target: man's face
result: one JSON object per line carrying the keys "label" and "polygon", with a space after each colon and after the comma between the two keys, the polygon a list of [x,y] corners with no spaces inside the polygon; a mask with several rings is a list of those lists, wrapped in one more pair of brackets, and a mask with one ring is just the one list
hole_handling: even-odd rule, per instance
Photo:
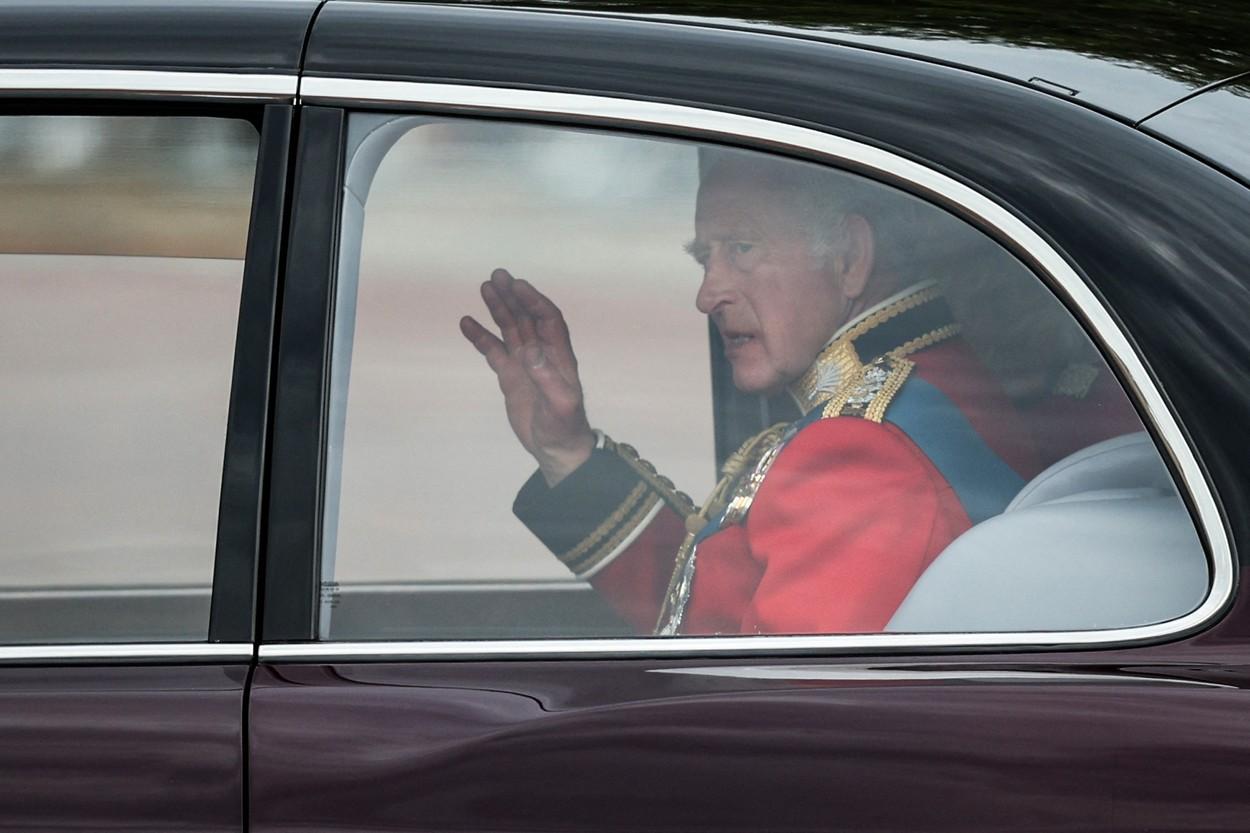
{"label": "man's face", "polygon": [[848,318],[849,300],[841,290],[835,256],[817,254],[808,228],[799,218],[785,192],[748,167],[724,165],[706,177],[699,191],[696,213],[696,237],[687,248],[705,270],[696,299],[697,309],[711,317],[721,335],[736,387],[747,393],[773,393],[800,376],[840,325]]}

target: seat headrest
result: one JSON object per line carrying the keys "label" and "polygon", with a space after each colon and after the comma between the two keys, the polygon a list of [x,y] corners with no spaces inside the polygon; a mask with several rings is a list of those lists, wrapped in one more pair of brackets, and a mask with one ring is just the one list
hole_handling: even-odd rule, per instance
{"label": "seat headrest", "polygon": [[1048,468],[1028,483],[1009,504],[1005,513],[1081,494],[1129,489],[1139,492],[1148,490],[1158,495],[1174,495],[1175,491],[1171,477],[1149,436],[1142,431],[1099,442],[1064,458]]}

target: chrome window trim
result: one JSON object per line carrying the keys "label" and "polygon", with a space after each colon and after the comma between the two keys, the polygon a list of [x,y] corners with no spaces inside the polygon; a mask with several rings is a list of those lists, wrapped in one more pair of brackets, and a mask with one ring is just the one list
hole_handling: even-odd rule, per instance
{"label": "chrome window trim", "polygon": [[515,580],[485,580],[481,581],[457,580],[420,582],[407,580],[390,583],[369,582],[337,584],[342,593],[409,594],[451,592],[485,592],[530,591],[586,593],[594,591],[591,585],[570,576],[568,580],[553,579]]}
{"label": "chrome window trim", "polygon": [[250,643],[117,643],[113,644],[75,644],[0,646],[0,664],[35,661],[92,661],[131,660],[173,662],[237,661],[250,662],[254,656],[254,646]]}
{"label": "chrome window trim", "polygon": [[1127,337],[1071,265],[1032,228],[1002,205],[952,178],[883,149],[813,129],[738,114],[679,105],[589,95],[465,85],[306,76],[301,82],[300,98],[307,103],[416,105],[462,115],[503,114],[521,117],[566,118],[582,124],[675,133],[684,138],[719,140],[793,152],[878,173],[942,204],[954,207],[1011,242],[1069,301],[1126,379],[1179,475],[1211,560],[1211,590],[1201,606],[1187,615],[1168,621],[1129,628],[1083,631],[904,634],[898,633],[816,636],[747,636],[648,638],[389,641],[268,644],[259,647],[261,661],[302,661],[514,657],[616,657],[735,653],[749,655],[823,651],[1066,646],[1106,646],[1157,640],[1195,630],[1224,610],[1234,591],[1234,557],[1217,501],[1185,436]]}
{"label": "chrome window trim", "polygon": [[153,585],[130,588],[120,587],[31,587],[27,588],[15,587],[0,590],[0,604],[9,601],[38,601],[95,600],[113,598],[133,599],[142,598],[197,598],[208,597],[211,593],[211,588],[207,586],[171,586]]}
{"label": "chrome window trim", "polygon": [[48,69],[0,68],[0,94],[18,92],[109,94],[167,94],[235,98],[294,99],[298,90],[298,76],[291,74],[246,74],[242,73],[100,69]]}

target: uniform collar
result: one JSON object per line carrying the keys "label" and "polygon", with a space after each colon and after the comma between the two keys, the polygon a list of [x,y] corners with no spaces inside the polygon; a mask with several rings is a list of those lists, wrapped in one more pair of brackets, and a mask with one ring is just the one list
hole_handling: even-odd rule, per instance
{"label": "uniform collar", "polygon": [[887,354],[899,358],[954,335],[959,330],[934,280],[915,284],[875,305],[840,327],[806,371],[787,389],[804,414],[837,394],[843,382],[856,378],[859,368]]}

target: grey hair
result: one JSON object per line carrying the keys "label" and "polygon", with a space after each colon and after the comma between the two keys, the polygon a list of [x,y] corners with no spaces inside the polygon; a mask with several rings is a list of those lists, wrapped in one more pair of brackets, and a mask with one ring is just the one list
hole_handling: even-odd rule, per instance
{"label": "grey hair", "polygon": [[850,214],[862,215],[871,224],[877,241],[876,258],[879,269],[923,279],[915,253],[924,249],[918,245],[922,229],[933,229],[933,220],[925,214],[945,214],[910,195],[862,176],[813,163],[780,157],[764,153],[717,147],[702,147],[699,156],[700,181],[704,181],[716,171],[729,166],[749,171],[789,197],[795,219],[810,239],[813,253],[823,257],[835,254],[846,248],[845,219]]}

